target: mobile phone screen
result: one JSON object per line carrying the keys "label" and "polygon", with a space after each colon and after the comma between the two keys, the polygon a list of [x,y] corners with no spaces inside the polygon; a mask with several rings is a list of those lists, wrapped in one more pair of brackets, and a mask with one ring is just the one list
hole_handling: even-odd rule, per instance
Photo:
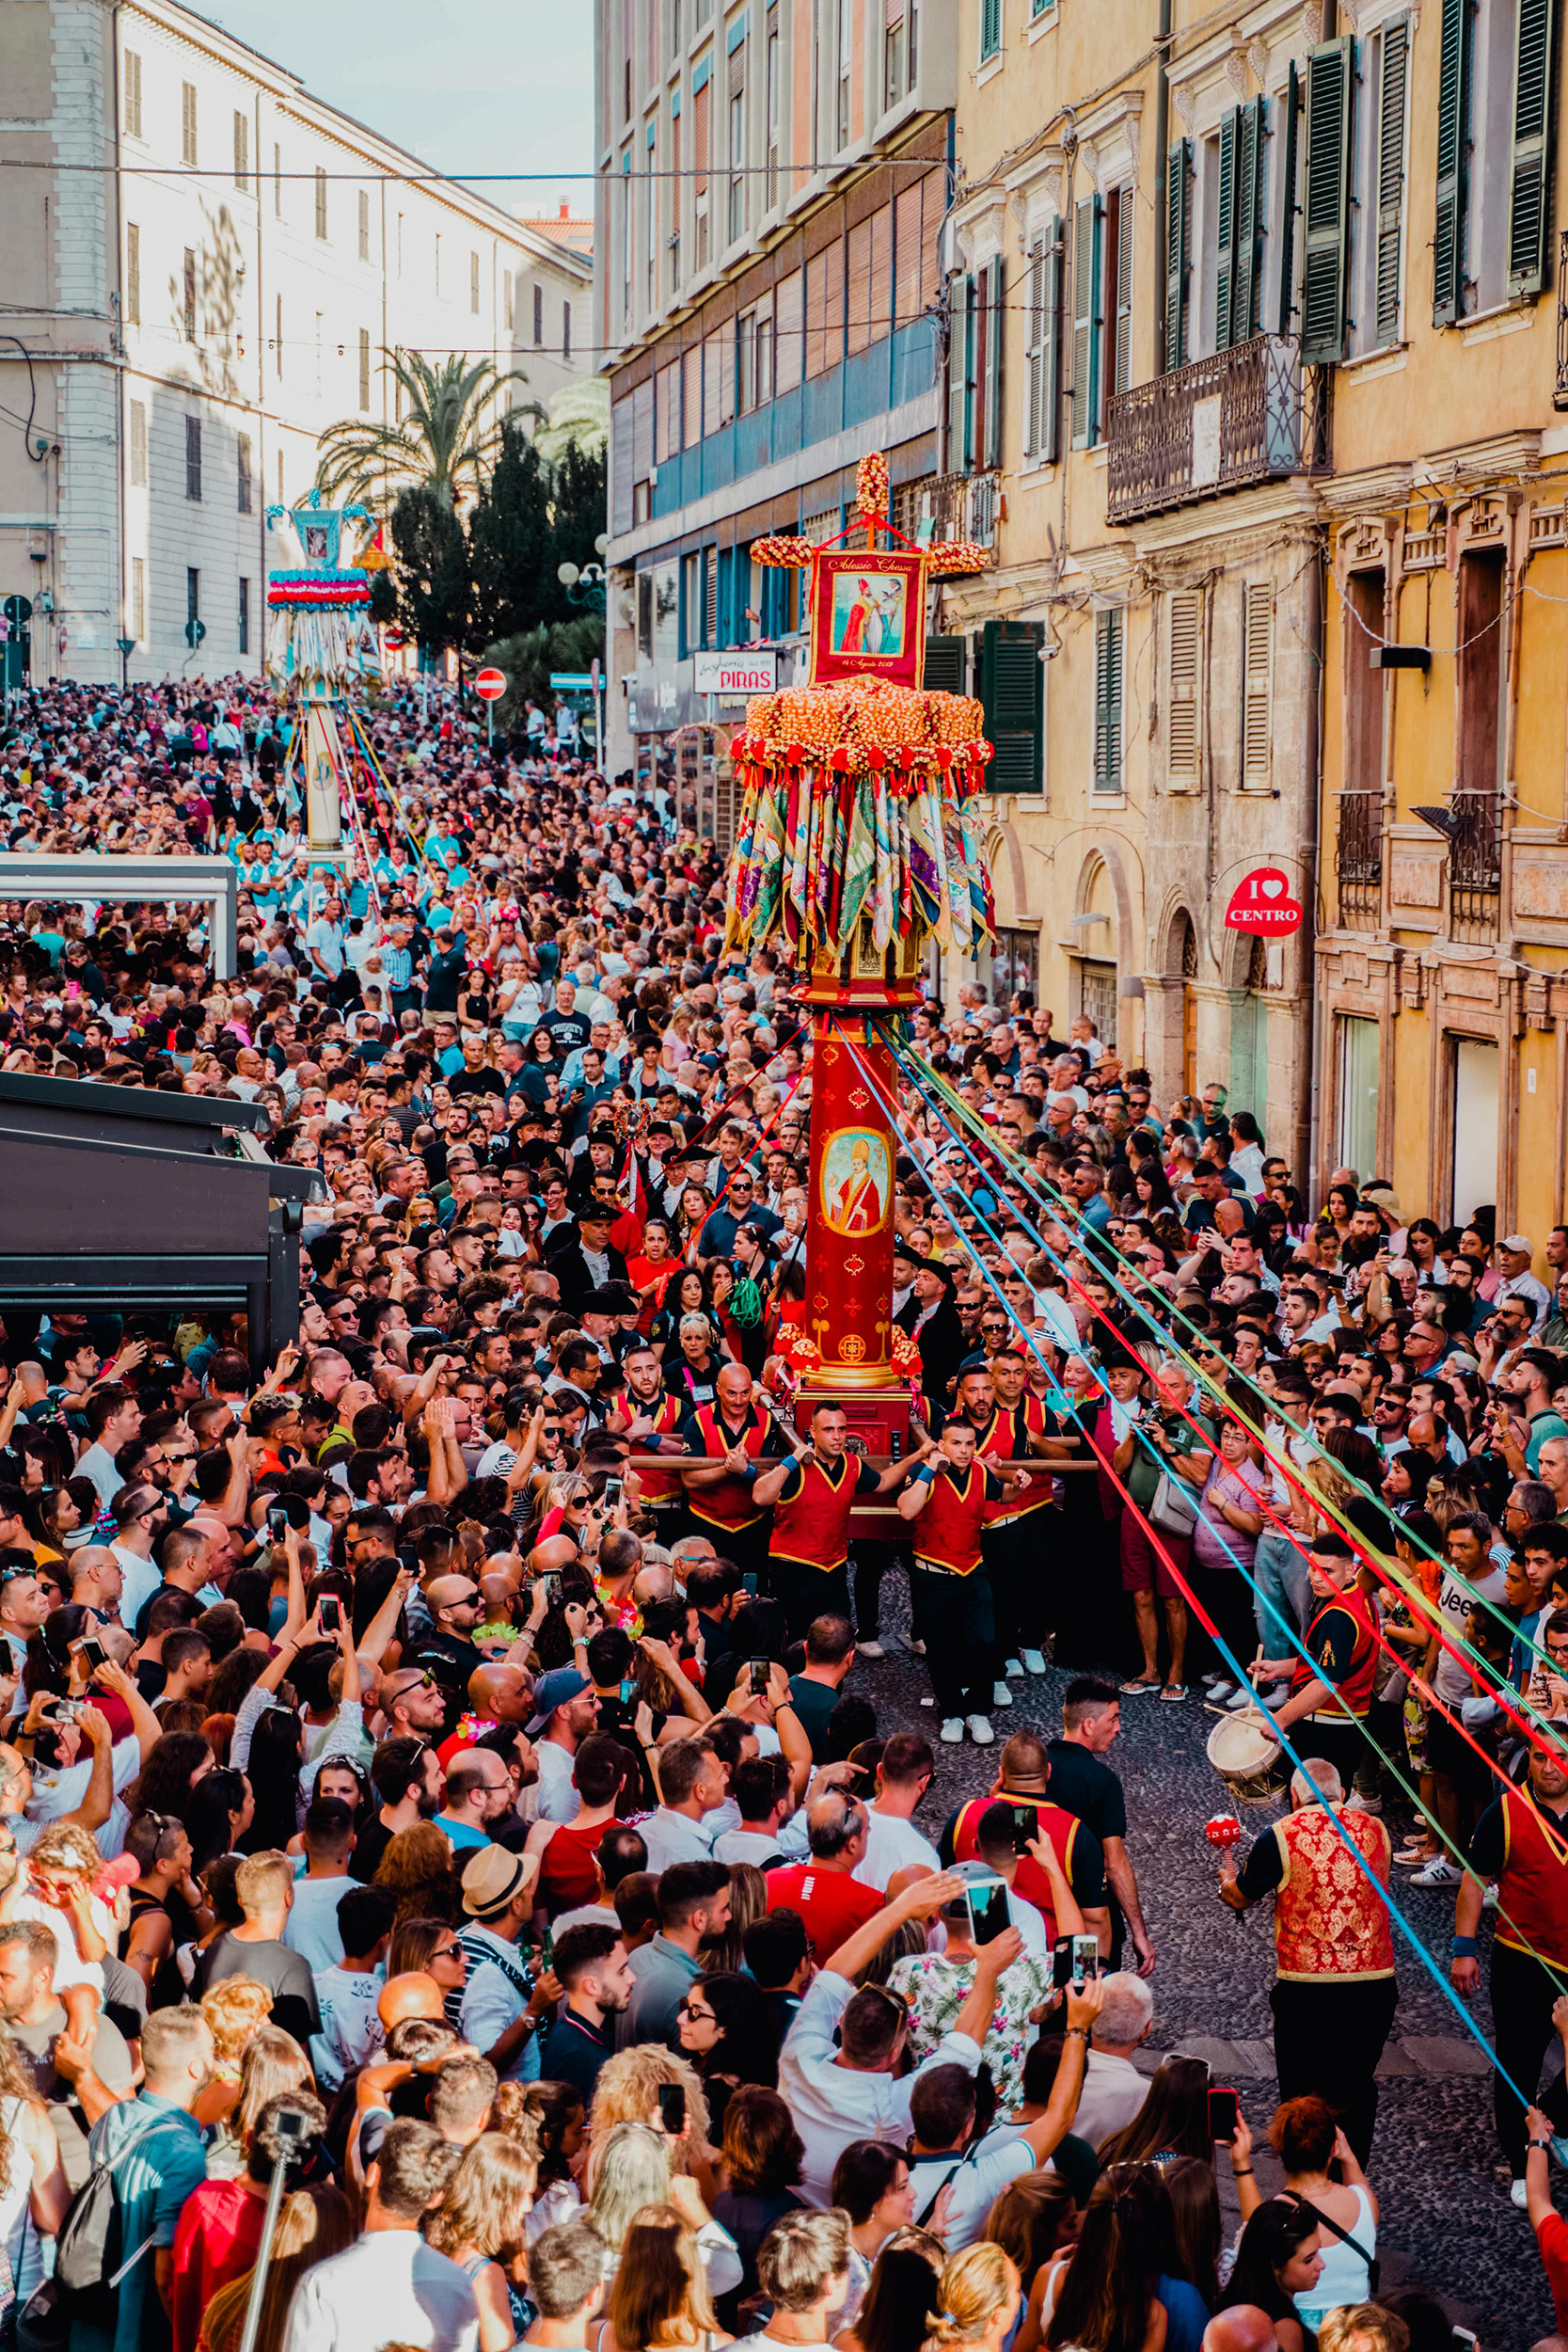
{"label": "mobile phone screen", "polygon": [[1054,1943],[1053,1952],[1053,1985],[1057,1990],[1063,1989],[1072,1980],[1072,1937],[1058,1937]]}
{"label": "mobile phone screen", "polygon": [[546,1570],[542,1572],[542,1580],[548,1603],[553,1604],[559,1597],[561,1587],[561,1572],[557,1570]]}
{"label": "mobile phone screen", "polygon": [[83,1654],[90,1668],[97,1669],[106,1662],[107,1654],[101,1640],[96,1635],[84,1638],[82,1645]]}
{"label": "mobile phone screen", "polygon": [[320,1604],[320,1619],[323,1631],[338,1631],[341,1622],[340,1602],[334,1597],[326,1596]]}
{"label": "mobile phone screen", "polygon": [[659,2084],[657,2091],[660,2121],[667,2134],[673,2137],[685,2133],[687,2113],[685,2089],[681,2084]]}
{"label": "mobile phone screen", "polygon": [[1014,1836],[1014,1850],[1021,1853],[1027,1852],[1030,1843],[1041,1835],[1037,1811],[1033,1805],[1020,1804],[1013,1807]]}
{"label": "mobile phone screen", "polygon": [[969,1879],[966,1887],[974,1940],[977,1947],[989,1944],[1005,1932],[1010,1924],[1006,1884],[999,1878]]}
{"label": "mobile phone screen", "polygon": [[750,1686],[753,1694],[765,1694],[768,1686],[770,1661],[765,1658],[750,1660]]}
{"label": "mobile phone screen", "polygon": [[604,1511],[608,1516],[621,1504],[624,1495],[624,1485],[620,1477],[612,1477],[607,1479],[602,1499]]}
{"label": "mobile phone screen", "polygon": [[1233,2089],[1211,2087],[1208,2094],[1209,2136],[1212,2142],[1229,2142],[1234,2137],[1238,2122],[1238,2094]]}
{"label": "mobile phone screen", "polygon": [[1072,1936],[1072,1979],[1075,1983],[1081,1983],[1099,1973],[1100,1956],[1098,1938],[1091,1933]]}

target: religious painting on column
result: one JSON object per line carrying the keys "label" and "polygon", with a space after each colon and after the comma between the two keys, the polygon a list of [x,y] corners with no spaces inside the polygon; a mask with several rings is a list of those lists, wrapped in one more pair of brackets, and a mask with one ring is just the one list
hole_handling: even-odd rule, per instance
{"label": "religious painting on column", "polygon": [[880,675],[893,684],[919,688],[923,673],[924,620],[920,555],[852,549],[819,555],[812,617],[812,684],[851,675]]}
{"label": "religious painting on column", "polygon": [[845,1236],[870,1234],[879,1230],[885,1219],[891,1196],[889,1159],[885,1138],[873,1132],[840,1130],[830,1139],[821,1163],[821,1215],[829,1229]]}

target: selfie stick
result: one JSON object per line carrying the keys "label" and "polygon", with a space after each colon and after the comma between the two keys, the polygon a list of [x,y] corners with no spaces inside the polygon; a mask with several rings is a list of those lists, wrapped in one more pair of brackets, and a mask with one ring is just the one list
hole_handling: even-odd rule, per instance
{"label": "selfie stick", "polygon": [[[275,2119],[275,2132],[280,2142],[279,2156],[275,2160],[251,2280],[240,2352],[255,2352],[266,2280],[289,2163],[302,2158],[309,2136],[309,2121],[303,2114],[285,2111]],[[285,2138],[281,2127],[290,2122],[299,2125],[298,2132]]]}

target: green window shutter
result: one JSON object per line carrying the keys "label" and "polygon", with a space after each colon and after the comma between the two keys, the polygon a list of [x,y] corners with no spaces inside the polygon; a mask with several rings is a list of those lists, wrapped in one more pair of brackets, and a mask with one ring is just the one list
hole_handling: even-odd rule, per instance
{"label": "green window shutter", "polygon": [[940,635],[927,638],[925,644],[923,683],[926,690],[963,694],[965,691],[965,640],[959,635]]}
{"label": "green window shutter", "polygon": [[1436,177],[1433,243],[1433,325],[1444,326],[1457,322],[1463,304],[1470,95],[1471,0],[1443,0],[1439,44],[1439,81],[1436,133]]}
{"label": "green window shutter", "polygon": [[985,734],[993,746],[993,758],[987,772],[987,788],[991,791],[1038,795],[1043,789],[1043,707],[1044,664],[1038,658],[1044,636],[1043,623],[985,622],[981,637],[979,687]]}
{"label": "green window shutter", "polygon": [[1002,0],[981,0],[981,58],[983,63],[1000,53],[1002,40]]}
{"label": "green window shutter", "polygon": [[1132,313],[1134,210],[1132,186],[1130,183],[1117,191],[1117,272],[1114,345],[1111,355],[1113,379],[1108,390],[1118,393],[1128,389],[1132,382]]}
{"label": "green window shutter", "polygon": [[1284,98],[1281,230],[1278,331],[1282,337],[1291,334],[1297,296],[1294,281],[1295,230],[1297,208],[1298,136],[1301,87],[1297,65],[1292,58],[1289,66],[1287,87]]}
{"label": "green window shutter", "polygon": [[966,471],[970,466],[973,416],[972,355],[974,337],[974,287],[973,278],[961,273],[952,280],[949,368],[949,435],[948,466],[950,471]]}
{"label": "green window shutter", "polygon": [[1189,200],[1194,145],[1190,139],[1180,140],[1169,150],[1167,163],[1166,267],[1166,294],[1164,348],[1164,371],[1167,373],[1185,363],[1187,356],[1187,313],[1191,205]]}
{"label": "green window shutter", "polygon": [[1223,118],[1220,130],[1215,262],[1215,350],[1227,350],[1237,339],[1232,330],[1232,310],[1236,181],[1241,108],[1234,108]]}
{"label": "green window shutter", "polygon": [[1064,256],[1063,224],[1055,219],[1046,234],[1043,260],[1043,309],[1040,368],[1040,396],[1038,454],[1045,462],[1055,462],[1060,454],[1061,392],[1061,356]]}
{"label": "green window shutter", "polygon": [[1384,347],[1397,342],[1400,331],[1402,229],[1403,188],[1403,156],[1408,79],[1410,26],[1408,17],[1388,22],[1383,31],[1379,98],[1375,294],[1375,346]]}
{"label": "green window shutter", "polygon": [[1073,316],[1072,447],[1088,448],[1095,441],[1099,408],[1099,336],[1101,231],[1101,200],[1098,195],[1077,204],[1074,223]]}
{"label": "green window shutter", "polygon": [[986,266],[986,286],[989,316],[986,354],[986,380],[984,403],[984,447],[977,453],[977,462],[983,469],[1000,466],[1002,453],[1003,360],[1005,333],[1004,264],[999,255]]}
{"label": "green window shutter", "polygon": [[1116,793],[1123,789],[1122,699],[1124,612],[1119,607],[1096,613],[1093,770],[1093,790],[1098,793]]}
{"label": "green window shutter", "polygon": [[1030,248],[1027,278],[1023,440],[1024,455],[1037,461],[1053,462],[1058,454],[1057,433],[1061,254],[1061,223],[1053,221]]}
{"label": "green window shutter", "polygon": [[1259,98],[1238,110],[1233,287],[1231,302],[1231,332],[1233,344],[1248,342],[1259,329],[1258,304],[1261,267],[1261,229],[1263,215],[1263,98]]}
{"label": "green window shutter", "polygon": [[1338,361],[1345,357],[1347,247],[1349,215],[1350,130],[1351,86],[1354,72],[1353,36],[1346,35],[1307,53],[1306,215],[1301,351],[1304,362]]}
{"label": "green window shutter", "polygon": [[1043,240],[1037,240],[1029,247],[1026,276],[1024,390],[1022,426],[1022,453],[1032,459],[1039,455],[1044,288],[1045,262]]}
{"label": "green window shutter", "polygon": [[1545,282],[1549,155],[1552,129],[1555,34],[1553,0],[1518,0],[1509,223],[1508,290],[1510,295],[1539,294]]}

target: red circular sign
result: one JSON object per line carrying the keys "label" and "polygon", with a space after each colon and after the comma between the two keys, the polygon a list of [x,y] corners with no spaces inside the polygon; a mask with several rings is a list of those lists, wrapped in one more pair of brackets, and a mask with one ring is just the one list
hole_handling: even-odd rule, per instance
{"label": "red circular sign", "polygon": [[1288,876],[1276,867],[1262,866],[1250,872],[1237,885],[1226,913],[1225,925],[1268,937],[1282,938],[1295,931],[1303,921],[1303,908],[1291,898]]}
{"label": "red circular sign", "polygon": [[474,681],[475,692],[486,702],[498,700],[506,692],[508,681],[504,674],[497,668],[485,668],[477,673]]}

